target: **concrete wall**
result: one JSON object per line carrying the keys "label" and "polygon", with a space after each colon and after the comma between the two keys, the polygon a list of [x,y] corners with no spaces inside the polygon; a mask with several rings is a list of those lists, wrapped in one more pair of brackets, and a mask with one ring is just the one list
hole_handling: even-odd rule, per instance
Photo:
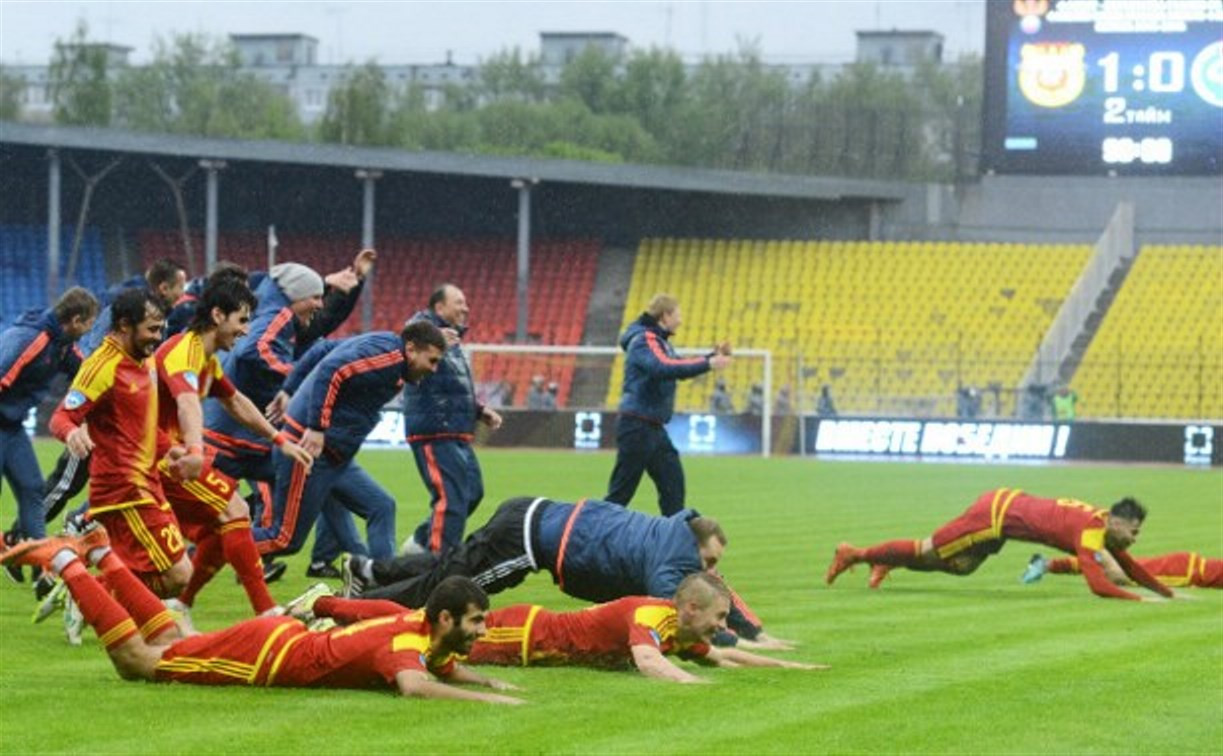
{"label": "concrete wall", "polygon": [[1138,245],[1158,243],[1187,243],[1223,245],[1223,180],[1217,177],[1199,178],[1174,177],[1138,178],[1008,176],[985,176],[977,183],[956,187],[938,184],[912,185],[904,202],[884,209],[881,233],[886,239],[940,239],[970,241],[1002,241],[1086,243],[1095,242],[1120,201],[1133,201],[1135,208],[1135,240]]}

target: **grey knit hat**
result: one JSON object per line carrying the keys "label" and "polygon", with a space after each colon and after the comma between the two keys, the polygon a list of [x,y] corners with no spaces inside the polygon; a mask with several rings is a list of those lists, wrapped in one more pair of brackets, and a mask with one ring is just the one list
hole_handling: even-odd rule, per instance
{"label": "grey knit hat", "polygon": [[270,275],[291,302],[296,302],[300,300],[322,295],[324,290],[324,283],[322,277],[312,269],[302,264],[289,262],[276,265],[270,269]]}

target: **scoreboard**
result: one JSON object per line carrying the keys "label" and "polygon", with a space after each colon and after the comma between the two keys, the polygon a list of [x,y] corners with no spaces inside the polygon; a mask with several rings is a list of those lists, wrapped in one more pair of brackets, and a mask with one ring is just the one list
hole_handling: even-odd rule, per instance
{"label": "scoreboard", "polygon": [[1223,172],[1223,0],[987,0],[983,169],[1000,173],[1115,175],[1217,175]]}

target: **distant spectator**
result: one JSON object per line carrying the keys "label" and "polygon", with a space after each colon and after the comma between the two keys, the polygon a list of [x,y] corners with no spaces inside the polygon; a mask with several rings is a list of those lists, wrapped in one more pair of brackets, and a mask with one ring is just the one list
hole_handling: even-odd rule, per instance
{"label": "distant spectator", "polygon": [[709,401],[709,412],[716,414],[731,414],[735,412],[732,398],[730,394],[724,379],[720,378],[715,382],[714,389]]}
{"label": "distant spectator", "polygon": [[1058,422],[1073,422],[1076,418],[1076,410],[1078,398],[1077,393],[1068,386],[1062,383],[1050,399],[1052,409],[1053,419]]}
{"label": "distant spectator", "polygon": [[1033,383],[1028,385],[1021,398],[1018,415],[1021,420],[1032,420],[1039,421],[1045,418],[1046,409],[1050,404],[1046,386],[1038,383]]}
{"label": "distant spectator", "polygon": [[[550,397],[545,385],[545,379],[543,375],[537,374],[532,377],[530,387],[527,394],[527,408],[530,410],[540,410],[555,409],[554,397]],[[549,408],[548,403],[551,399],[554,405]]]}
{"label": "distant spectator", "polygon": [[956,417],[963,419],[974,419],[980,414],[981,400],[981,396],[975,387],[969,386],[958,388],[956,395]]}
{"label": "distant spectator", "polygon": [[793,414],[794,410],[791,392],[791,387],[787,384],[780,389],[777,396],[774,407],[774,415],[784,416]]}
{"label": "distant spectator", "polygon": [[750,389],[747,406],[747,413],[753,415],[762,415],[764,411],[765,401],[763,387],[760,383],[753,383]]}
{"label": "distant spectator", "polygon": [[558,408],[559,404],[558,396],[559,390],[559,384],[555,381],[550,381],[547,386],[547,393],[545,410],[554,411]]}
{"label": "distant spectator", "polygon": [[839,416],[832,397],[830,385],[825,384],[821,387],[821,391],[817,405],[817,416],[833,418]]}

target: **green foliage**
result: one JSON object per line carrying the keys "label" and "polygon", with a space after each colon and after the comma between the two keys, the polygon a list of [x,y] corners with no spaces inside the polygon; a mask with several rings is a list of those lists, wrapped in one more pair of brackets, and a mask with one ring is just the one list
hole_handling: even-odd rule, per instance
{"label": "green foliage", "polygon": [[[646,680],[634,673],[575,669],[483,669],[521,686],[528,705],[512,709],[463,703],[404,700],[389,692],[220,688],[119,681],[90,630],[79,649],[64,644],[57,617],[33,626],[28,585],[0,584],[0,726],[6,752],[178,753],[187,742],[193,752],[373,752],[454,750],[456,731],[473,747],[500,753],[1215,753],[1223,739],[1223,647],[1218,643],[1223,591],[1189,589],[1197,600],[1145,605],[1094,598],[1079,577],[1050,575],[1034,586],[1018,584],[1032,547],[1013,541],[970,577],[894,571],[880,590],[870,591],[861,567],[826,588],[821,577],[838,540],[867,544],[887,539],[922,537],[963,510],[982,491],[1000,484],[1105,503],[1133,493],[1152,510],[1135,551],[1144,555],[1191,548],[1216,557],[1223,553],[1220,471],[1118,466],[1031,466],[817,462],[812,460],[689,456],[685,460],[691,506],[722,521],[730,541],[721,570],[777,636],[801,643],[787,658],[832,664],[826,672],[755,669],[707,670],[679,662],[713,684],[687,687]],[[539,494],[570,501],[601,493],[614,458],[608,453],[479,450],[488,493],[470,528],[486,520],[504,497]],[[424,491],[404,450],[362,453],[361,464],[399,500],[398,533],[404,538],[426,514]],[[201,594],[194,617],[198,627],[213,631],[250,616],[246,598],[226,568]],[[556,609],[580,608],[542,573],[491,599],[494,607],[534,601]],[[271,591],[285,601],[315,582],[303,577],[309,554],[292,556],[288,576]],[[88,727],[52,726],[37,711],[89,711]],[[8,523],[15,512],[10,489],[0,494],[0,519]],[[633,507],[653,513],[654,492],[647,482]],[[37,444],[44,469],[51,469],[59,444]],[[173,727],[149,718],[160,711],[173,711]]]}
{"label": "green foliage", "polygon": [[111,122],[113,93],[107,49],[102,45],[89,39],[87,24],[82,19],[77,25],[71,37],[67,41],[57,39],[49,74],[49,95],[53,104],[54,119],[59,124],[105,126]]}
{"label": "green foliage", "polygon": [[21,112],[22,94],[26,85],[25,78],[18,74],[12,74],[5,70],[3,66],[0,66],[0,120],[17,120]]}
{"label": "green foliage", "polygon": [[319,137],[323,141],[343,144],[376,145],[392,144],[394,139],[390,125],[392,118],[391,88],[386,79],[383,69],[371,60],[359,68],[347,70],[341,84],[330,91],[326,110],[318,126]]}
{"label": "green foliage", "polygon": [[256,139],[303,139],[305,133],[292,103],[284,94],[242,69],[236,52],[229,43],[196,34],[183,34],[156,41],[154,60],[149,65],[126,70],[116,83],[116,122],[133,129],[205,136]]}
{"label": "green foliage", "polygon": [[505,99],[527,102],[540,102],[545,98],[546,88],[538,57],[533,55],[524,56],[516,46],[513,50],[502,51],[481,62],[479,69],[479,90],[483,98],[488,101],[497,101]]}

